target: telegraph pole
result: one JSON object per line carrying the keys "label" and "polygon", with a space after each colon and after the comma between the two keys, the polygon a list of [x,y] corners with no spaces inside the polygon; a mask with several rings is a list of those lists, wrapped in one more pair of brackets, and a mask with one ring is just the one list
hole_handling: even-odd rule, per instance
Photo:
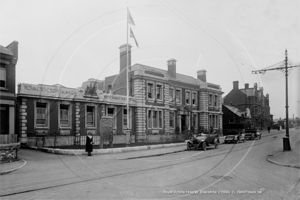
{"label": "telegraph pole", "polygon": [[284,66],[282,66],[275,68],[265,69],[252,71],[253,74],[262,74],[266,72],[266,71],[275,70],[283,70],[285,71],[286,81],[286,117],[286,135],[283,139],[283,150],[286,151],[290,151],[291,149],[289,137],[289,124],[288,107],[288,70],[289,68],[300,67],[300,65],[290,66],[288,66],[288,54],[286,49],[285,52],[285,59]]}

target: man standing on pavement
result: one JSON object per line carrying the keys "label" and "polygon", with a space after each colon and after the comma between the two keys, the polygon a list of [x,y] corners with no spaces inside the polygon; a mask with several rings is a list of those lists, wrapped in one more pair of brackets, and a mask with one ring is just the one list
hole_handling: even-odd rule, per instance
{"label": "man standing on pavement", "polygon": [[91,133],[89,131],[86,138],[86,152],[88,152],[88,156],[91,156],[91,152],[93,151],[93,137]]}

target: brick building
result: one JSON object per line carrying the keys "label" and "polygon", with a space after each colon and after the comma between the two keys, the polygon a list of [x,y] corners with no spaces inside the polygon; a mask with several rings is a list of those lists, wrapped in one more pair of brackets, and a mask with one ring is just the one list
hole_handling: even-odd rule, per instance
{"label": "brick building", "polygon": [[[1,157],[1,161],[7,159],[4,157],[9,157],[10,154],[12,158],[13,157],[17,157],[16,153],[11,151],[13,149],[18,149],[17,139],[17,135],[15,131],[15,124],[16,118],[15,114],[16,110],[16,97],[15,93],[16,83],[15,84],[16,78],[16,66],[18,59],[18,42],[14,41],[6,47],[0,45],[0,135]],[[5,149],[8,148],[9,150]]]}
{"label": "brick building", "polygon": [[264,95],[263,87],[258,88],[256,83],[255,83],[253,88],[249,88],[249,83],[245,84],[245,88],[241,89],[239,89],[239,82],[234,80],[233,84],[233,88],[224,98],[224,104],[227,105],[233,106],[241,110],[242,111],[246,111],[247,107],[250,111],[253,123],[252,126],[261,129],[266,129],[269,125],[271,128],[272,124],[272,115],[270,115],[269,96],[269,94]]}
{"label": "brick building", "polygon": [[[160,69],[140,64],[131,65],[131,46],[129,45],[128,53],[129,73],[129,110],[127,110],[127,89],[126,84],[127,78],[126,74],[127,60],[127,45],[121,45],[120,50],[120,69],[118,74],[107,77],[103,80],[91,79],[85,82],[78,88],[67,88],[61,85],[35,85],[23,83],[19,85],[18,102],[21,107],[19,113],[21,120],[18,129],[23,144],[36,145],[40,136],[47,137],[46,146],[56,146],[72,144],[78,135],[83,141],[88,131],[96,135],[96,145],[101,143],[102,124],[101,119],[109,117],[112,121],[112,129],[115,144],[149,142],[171,142],[185,139],[181,133],[187,130],[203,131],[205,129],[213,129],[222,132],[222,111],[221,106],[222,92],[220,86],[206,81],[206,70],[201,70],[193,77],[176,73],[176,59],[167,60],[167,70]],[[103,136],[102,143],[107,142]],[[130,117],[128,122],[127,115]]]}
{"label": "brick building", "polygon": [[[129,82],[129,94],[137,101],[136,116],[136,131],[135,133],[137,142],[152,141],[171,141],[177,137],[175,133],[181,133],[185,130],[191,130],[210,129],[210,127],[216,130],[222,131],[222,117],[221,104],[222,92],[220,86],[206,81],[206,70],[199,70],[195,76],[197,78],[177,73],[176,70],[176,59],[171,59],[167,61],[167,70],[163,70],[155,67],[138,64],[131,65],[131,46],[128,44]],[[126,83],[127,79],[126,74],[127,58],[126,54],[127,50],[127,44],[120,46],[120,70],[119,74],[111,76],[105,78],[105,91],[108,93],[126,95]]]}

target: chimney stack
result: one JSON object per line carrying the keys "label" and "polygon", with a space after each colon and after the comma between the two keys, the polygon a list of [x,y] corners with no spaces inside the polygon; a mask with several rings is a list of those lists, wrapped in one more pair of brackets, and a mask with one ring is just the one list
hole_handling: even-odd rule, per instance
{"label": "chimney stack", "polygon": [[198,70],[197,73],[197,78],[202,81],[205,82],[206,82],[206,72],[208,71],[204,70]]}
{"label": "chimney stack", "polygon": [[233,81],[233,89],[239,89],[239,81]]}
{"label": "chimney stack", "polygon": [[254,88],[257,89],[257,83],[254,83]]}
{"label": "chimney stack", "polygon": [[249,84],[247,82],[245,85],[245,89],[248,89],[249,88]]}
{"label": "chimney stack", "polygon": [[176,59],[170,59],[167,61],[168,67],[168,71],[171,77],[176,78]]}

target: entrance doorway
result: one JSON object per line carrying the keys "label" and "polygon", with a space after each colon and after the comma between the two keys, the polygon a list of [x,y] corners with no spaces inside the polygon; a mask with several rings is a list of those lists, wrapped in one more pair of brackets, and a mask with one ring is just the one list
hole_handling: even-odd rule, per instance
{"label": "entrance doorway", "polygon": [[187,131],[186,120],[186,115],[181,115],[181,132],[185,131],[186,129]]}

